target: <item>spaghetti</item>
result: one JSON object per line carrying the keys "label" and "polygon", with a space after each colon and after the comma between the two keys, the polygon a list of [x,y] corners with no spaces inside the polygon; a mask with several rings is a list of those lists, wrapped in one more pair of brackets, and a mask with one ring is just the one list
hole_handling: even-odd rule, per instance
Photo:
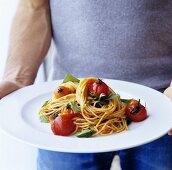
{"label": "spaghetti", "polygon": [[93,83],[99,80],[93,77],[81,79],[79,83],[70,81],[61,84],[58,88],[58,92],[62,92],[65,87],[68,91],[68,93],[58,98],[55,95],[43,105],[39,113],[41,115],[47,117],[49,121],[54,121],[58,117],[64,115],[74,113],[72,114],[80,113],[80,116],[72,116],[72,120],[75,126],[75,130],[72,132],[73,134],[82,132],[86,131],[91,132],[91,136],[104,135],[110,135],[114,133],[118,133],[128,129],[126,120],[125,111],[125,107],[122,103],[119,96],[108,86],[108,95],[103,94],[103,93],[98,96],[94,94],[90,93],[89,86]]}

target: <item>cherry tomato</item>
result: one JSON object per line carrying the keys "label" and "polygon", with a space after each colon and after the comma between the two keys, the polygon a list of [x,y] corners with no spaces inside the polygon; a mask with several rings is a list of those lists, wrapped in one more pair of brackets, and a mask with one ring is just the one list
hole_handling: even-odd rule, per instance
{"label": "cherry tomato", "polygon": [[128,119],[134,122],[139,122],[145,120],[147,117],[147,112],[146,108],[142,105],[140,103],[140,99],[139,101],[135,100],[132,100],[127,106],[125,110],[126,111],[126,115]]}
{"label": "cherry tomato", "polygon": [[57,98],[57,99],[66,95],[70,94],[71,92],[69,88],[63,86],[59,86],[55,89],[54,94],[55,98]]}
{"label": "cherry tomato", "polygon": [[109,89],[109,87],[101,80],[99,79],[95,82],[93,82],[89,83],[88,88],[90,93],[97,95],[95,96],[100,96],[101,93],[102,95],[102,93],[106,95],[107,96],[110,94]]}
{"label": "cherry tomato", "polygon": [[73,123],[73,119],[76,117],[80,117],[83,116],[79,113],[68,113],[70,114],[66,114],[60,115],[57,117],[51,122],[51,129],[55,135],[68,136],[72,134],[75,130],[76,129],[76,125]]}

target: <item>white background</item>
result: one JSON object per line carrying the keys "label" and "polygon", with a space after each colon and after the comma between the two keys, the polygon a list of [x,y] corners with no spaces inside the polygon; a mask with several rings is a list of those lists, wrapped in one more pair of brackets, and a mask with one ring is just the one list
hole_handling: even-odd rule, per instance
{"label": "white background", "polygon": [[[30,146],[24,144],[8,137],[1,133],[0,134],[0,170],[35,170],[36,168],[36,161],[37,149]],[[6,59],[9,41],[9,35],[11,23],[17,6],[18,0],[0,0],[0,79],[2,76]]]}

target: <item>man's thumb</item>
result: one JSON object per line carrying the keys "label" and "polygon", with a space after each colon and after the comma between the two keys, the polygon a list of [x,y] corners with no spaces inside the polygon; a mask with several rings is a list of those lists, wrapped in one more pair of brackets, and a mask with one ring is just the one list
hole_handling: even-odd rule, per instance
{"label": "man's thumb", "polygon": [[0,84],[0,99],[12,92],[20,88],[20,86],[13,82],[7,81],[1,81]]}

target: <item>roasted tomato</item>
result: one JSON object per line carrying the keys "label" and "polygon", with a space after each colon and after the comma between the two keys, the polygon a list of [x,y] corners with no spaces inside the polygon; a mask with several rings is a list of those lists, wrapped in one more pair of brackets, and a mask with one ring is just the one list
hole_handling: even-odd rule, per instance
{"label": "roasted tomato", "polygon": [[139,122],[145,120],[147,117],[147,112],[146,108],[142,105],[140,103],[140,99],[139,101],[135,100],[132,100],[126,107],[126,115],[128,119],[134,122]]}
{"label": "roasted tomato", "polygon": [[102,93],[106,95],[107,97],[110,93],[109,88],[102,80],[98,79],[97,81],[89,83],[88,88],[90,93],[97,95],[95,96],[100,96],[101,93],[102,95]]}
{"label": "roasted tomato", "polygon": [[68,88],[63,86],[59,86],[55,89],[54,94],[55,98],[57,98],[57,99],[61,97],[65,96],[71,93],[71,90]]}
{"label": "roasted tomato", "polygon": [[66,114],[60,115],[57,117],[51,122],[51,129],[55,135],[68,136],[72,134],[75,130],[76,129],[76,125],[74,124],[73,119],[76,117],[82,117],[82,115],[78,113],[68,113],[70,114]]}

